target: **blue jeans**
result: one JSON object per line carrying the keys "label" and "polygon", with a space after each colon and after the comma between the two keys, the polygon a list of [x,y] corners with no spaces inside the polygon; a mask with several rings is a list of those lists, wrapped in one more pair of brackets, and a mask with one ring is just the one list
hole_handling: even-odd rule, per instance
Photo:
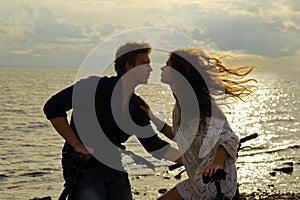
{"label": "blue jeans", "polygon": [[[77,181],[72,190],[72,193],[69,195],[68,200],[132,200],[131,186],[128,177],[128,173],[121,171],[116,170],[103,165],[104,166],[93,168],[79,168],[79,173]],[[63,172],[66,173],[66,171]]]}

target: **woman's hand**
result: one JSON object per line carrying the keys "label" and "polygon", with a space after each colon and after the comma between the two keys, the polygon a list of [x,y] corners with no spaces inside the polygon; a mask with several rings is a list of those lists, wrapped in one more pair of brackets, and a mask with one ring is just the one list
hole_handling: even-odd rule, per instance
{"label": "woman's hand", "polygon": [[209,176],[211,177],[218,169],[222,168],[223,165],[225,161],[228,157],[228,153],[227,152],[223,146],[220,146],[217,152],[217,154],[212,164],[204,168],[204,170],[202,174],[204,176]]}
{"label": "woman's hand", "polygon": [[168,124],[161,120],[156,116],[154,115],[149,106],[142,98],[141,100],[143,101],[143,105],[140,106],[141,109],[148,115],[150,119],[154,124],[156,126],[157,130],[164,134],[165,136],[172,140],[174,137],[173,133],[172,132],[172,127],[168,125]]}
{"label": "woman's hand", "polygon": [[144,104],[139,107],[151,118],[150,115],[154,116],[153,115],[153,114],[151,110],[149,105],[142,99],[141,99],[143,103]]}
{"label": "woman's hand", "polygon": [[215,174],[218,169],[222,168],[222,166],[220,165],[214,164],[212,164],[204,168],[203,173],[202,171],[202,176],[208,176],[210,177],[214,175],[212,174]]}

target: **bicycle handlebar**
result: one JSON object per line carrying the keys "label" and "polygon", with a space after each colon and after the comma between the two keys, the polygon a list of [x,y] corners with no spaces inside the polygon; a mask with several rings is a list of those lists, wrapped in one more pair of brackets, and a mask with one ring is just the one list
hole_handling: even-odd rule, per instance
{"label": "bicycle handlebar", "polygon": [[[258,135],[257,133],[253,133],[253,134],[247,136],[240,139],[238,148],[238,152],[241,148],[241,144],[247,141],[255,138],[259,136]],[[179,164],[177,163],[169,166],[169,170],[172,171],[182,166],[183,166],[183,164]]]}
{"label": "bicycle handlebar", "polygon": [[258,135],[257,133],[254,133],[252,134],[240,139],[240,140],[237,151],[239,151],[243,148],[241,148],[241,144],[247,141],[255,138],[259,136]]}
{"label": "bicycle handlebar", "polygon": [[258,135],[257,133],[254,133],[252,134],[240,139],[240,143],[243,143],[247,141],[255,138],[259,136]]}
{"label": "bicycle handlebar", "polygon": [[220,169],[217,170],[216,173],[215,173],[211,176],[202,176],[203,182],[203,183],[208,184],[210,182],[215,182],[223,180],[227,179],[226,178],[226,174],[225,170],[220,168]]}
{"label": "bicycle handlebar", "polygon": [[177,163],[169,166],[169,170],[172,171],[184,165],[182,164]]}

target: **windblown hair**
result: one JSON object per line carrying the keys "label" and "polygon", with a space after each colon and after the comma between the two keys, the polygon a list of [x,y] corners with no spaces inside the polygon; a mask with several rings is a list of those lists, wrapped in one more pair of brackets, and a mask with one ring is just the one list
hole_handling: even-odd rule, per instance
{"label": "windblown hair", "polygon": [[[212,106],[231,103],[231,100],[242,99],[250,94],[251,94],[255,86],[249,83],[250,81],[256,82],[256,79],[244,79],[244,77],[250,73],[255,67],[253,66],[248,66],[232,69],[223,65],[219,59],[207,56],[201,49],[195,48],[185,48],[183,49],[176,50],[170,53],[170,57],[171,67],[179,72],[189,83],[193,89],[197,97],[200,110],[202,117],[211,116]],[[184,96],[185,91],[183,90],[181,85],[175,81],[174,82],[176,92],[182,96]]]}
{"label": "windblown hair", "polygon": [[215,58],[208,57],[201,49],[195,48],[186,48],[174,51],[170,53],[170,60],[172,67],[183,75],[189,82],[194,89],[196,94],[203,94],[212,96],[216,98],[218,95],[222,95],[226,99],[233,98],[237,98],[243,100],[243,98],[251,94],[256,86],[252,84],[249,84],[249,82],[256,82],[256,79],[244,79],[244,77],[250,73],[256,66],[247,66],[235,68],[229,68],[223,65],[219,59]]}
{"label": "windblown hair", "polygon": [[126,73],[126,63],[127,63],[132,66],[136,66],[135,65],[137,54],[141,53],[145,53],[150,54],[151,52],[151,48],[150,44],[144,42],[140,42],[130,41],[119,47],[116,53],[114,62],[115,70],[119,76],[121,76]]}

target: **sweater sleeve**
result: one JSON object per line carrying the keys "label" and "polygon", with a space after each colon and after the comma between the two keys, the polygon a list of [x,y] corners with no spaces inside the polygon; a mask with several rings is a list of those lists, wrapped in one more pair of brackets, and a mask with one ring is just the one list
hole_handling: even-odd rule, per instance
{"label": "sweater sleeve", "polygon": [[132,99],[133,103],[132,105],[136,105],[135,106],[132,112],[132,118],[136,125],[143,127],[143,131],[135,134],[140,142],[143,146],[147,152],[151,153],[154,158],[160,159],[164,156],[170,145],[169,143],[161,139],[156,133],[150,124],[150,119],[146,113],[140,108],[140,105],[143,105],[143,101],[141,101],[139,97],[135,96],[136,97]]}
{"label": "sweater sleeve", "polygon": [[67,113],[65,113],[71,109],[72,109],[72,98],[73,86],[71,86],[59,92],[51,97],[46,103],[43,108],[44,114],[46,115],[47,119],[51,119],[57,117],[66,117],[67,115]]}
{"label": "sweater sleeve", "polygon": [[166,152],[170,146],[171,145],[167,142],[158,137],[158,135],[156,134],[151,137],[145,138],[138,138],[138,139],[143,146],[146,150],[148,152],[152,154],[152,156],[158,159],[162,159]]}

